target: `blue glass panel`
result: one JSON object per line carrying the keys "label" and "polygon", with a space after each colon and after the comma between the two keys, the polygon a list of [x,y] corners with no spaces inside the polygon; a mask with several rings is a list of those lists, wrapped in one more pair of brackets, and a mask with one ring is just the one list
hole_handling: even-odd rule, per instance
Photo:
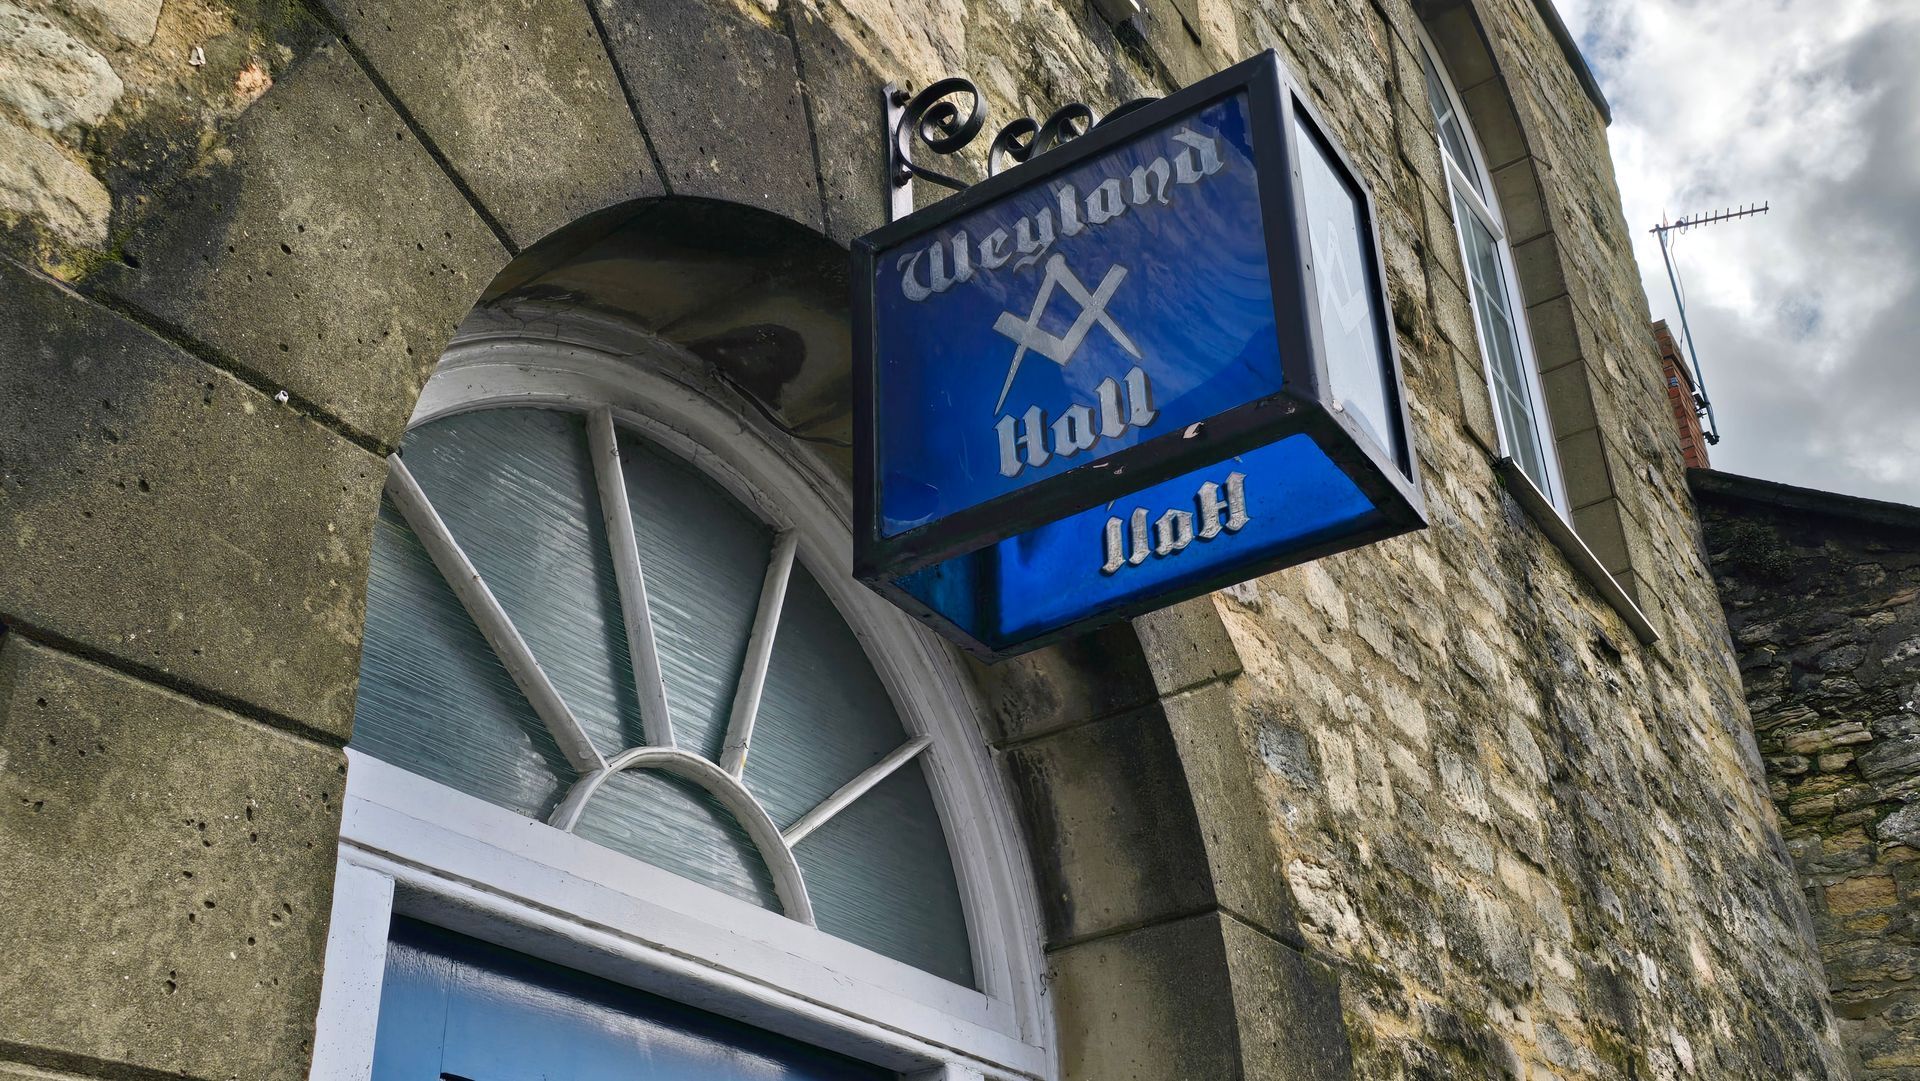
{"label": "blue glass panel", "polygon": [[574,775],[552,739],[399,513],[383,501],[374,531],[359,686],[351,747],[526,816],[543,818],[555,804]]}
{"label": "blue glass panel", "polygon": [[972,986],[975,980],[967,928],[948,848],[920,760],[901,768],[795,846],[820,929],[960,984]]}
{"label": "blue glass panel", "polygon": [[495,409],[451,416],[408,432],[404,452],[406,463],[575,716],[604,755],[642,741],[624,622],[582,414],[539,409]]}
{"label": "blue glass panel", "polygon": [[1306,226],[1310,239],[1323,347],[1331,396],[1351,414],[1385,452],[1398,453],[1398,425],[1393,423],[1388,357],[1380,335],[1380,298],[1372,266],[1372,239],[1362,196],[1338,169],[1317,135],[1304,124],[1296,123],[1300,173],[1306,208]]}
{"label": "blue glass panel", "polygon": [[861,646],[822,587],[803,566],[796,564],[790,579],[743,780],[783,829],[905,741],[907,737],[891,700]]}
{"label": "blue glass panel", "polygon": [[1245,95],[1239,92],[876,257],[874,292],[880,532],[892,536],[1280,390],[1283,381]]}
{"label": "blue glass panel", "polygon": [[[964,557],[931,566],[899,580],[898,584],[990,647],[1002,648],[1149,596],[1167,593],[1239,566],[1250,566],[1372,527],[1380,522],[1379,510],[1310,436],[1303,433],[1143,490],[1114,503],[1076,514]],[[1243,500],[1244,520],[1230,509]]]}
{"label": "blue glass panel", "polygon": [[889,1072],[703,1011],[413,921],[395,920],[382,988],[372,1081],[431,1081],[447,1077],[487,1081],[879,1081],[896,1077]]}
{"label": "blue glass panel", "polygon": [[755,846],[734,817],[700,787],[660,772],[632,770],[610,777],[588,802],[574,831],[579,836],[773,911],[780,908],[770,875]]}

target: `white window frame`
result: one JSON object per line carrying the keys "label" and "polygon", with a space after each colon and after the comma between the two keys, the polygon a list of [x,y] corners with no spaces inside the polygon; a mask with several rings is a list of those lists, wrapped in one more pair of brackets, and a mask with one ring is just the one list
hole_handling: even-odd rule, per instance
{"label": "white window frame", "polygon": [[[1541,458],[1549,478],[1528,478],[1549,488],[1545,494],[1561,517],[1571,517],[1571,508],[1558,455],[1553,420],[1548,410],[1516,267],[1500,211],[1492,177],[1478,139],[1444,59],[1424,27],[1416,27],[1420,42],[1448,98],[1447,105],[1457,122],[1472,162],[1456,163],[1441,131],[1435,130],[1435,142],[1450,188],[1447,211],[1454,225],[1467,292],[1474,317],[1474,333],[1491,396],[1503,393],[1488,343],[1484,339],[1484,319],[1480,286],[1474,281],[1471,256],[1462,224],[1455,218],[1457,205],[1463,202],[1492,237],[1507,296],[1506,300],[1533,417],[1542,435]],[[1492,401],[1493,418],[1502,455],[1512,458],[1514,446],[1498,401]],[[1469,166],[1477,173],[1487,193],[1486,198],[1464,170]]]}
{"label": "white window frame", "polygon": [[697,360],[645,331],[607,315],[523,306],[464,326],[422,394],[411,424],[488,407],[539,406],[581,411],[611,409],[616,422],[686,460],[797,542],[797,558],[818,580],[865,649],[912,739],[931,741],[920,755],[941,814],[971,937],[978,990],[964,987],[788,918],[352,750],[312,1071],[313,1081],[365,1081],[369,1077],[390,922],[406,915],[918,1077],[1052,1080],[1057,1071],[1038,908],[1023,843],[980,732],[981,703],[952,648],[852,580],[850,495],[840,475],[750,413],[720,405]]}

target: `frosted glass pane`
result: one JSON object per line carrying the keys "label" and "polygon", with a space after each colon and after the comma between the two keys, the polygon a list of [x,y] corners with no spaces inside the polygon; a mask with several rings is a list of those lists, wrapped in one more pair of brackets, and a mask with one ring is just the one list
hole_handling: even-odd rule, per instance
{"label": "frosted glass pane", "polygon": [[575,829],[575,834],[768,909],[781,909],[768,871],[753,844],[733,816],[696,785],[653,771],[627,771],[609,778],[588,803]]}
{"label": "frosted glass pane", "polygon": [[681,462],[624,433],[618,440],[677,743],[683,748],[717,760],[771,551],[771,532],[722,489]]}
{"label": "frosted glass pane", "polygon": [[545,817],[574,775],[562,755],[398,512],[383,502],[374,531],[360,678],[351,746],[372,756],[529,817]]}
{"label": "frosted glass pane", "polygon": [[795,846],[820,929],[952,981],[973,987],[974,975],[965,920],[948,849],[921,763],[916,759]]}
{"label": "frosted glass pane", "polygon": [[1296,138],[1320,320],[1331,392],[1383,449],[1398,454],[1398,425],[1390,423],[1388,371],[1378,328],[1378,298],[1372,262],[1372,237],[1361,196],[1336,168],[1330,155],[1306,124],[1296,124]]}
{"label": "frosted glass pane", "polygon": [[906,736],[890,699],[857,640],[815,578],[797,563],[792,573],[744,775],[745,783],[783,829],[848,781],[905,742]]}
{"label": "frosted glass pane", "polygon": [[577,719],[604,755],[643,741],[619,596],[581,414],[534,409],[505,409],[459,414],[412,431],[405,442],[404,460]]}

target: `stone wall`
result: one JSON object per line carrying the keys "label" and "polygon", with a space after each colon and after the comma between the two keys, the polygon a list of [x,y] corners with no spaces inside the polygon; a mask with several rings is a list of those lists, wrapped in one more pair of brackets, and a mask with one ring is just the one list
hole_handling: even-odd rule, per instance
{"label": "stone wall", "polygon": [[[1533,0],[1410,2],[1150,0],[1144,21],[1114,29],[1087,4],[993,0],[412,0],[164,0],[30,0],[0,59],[45,80],[0,79],[0,136],[29,149],[0,156],[0,357],[0,449],[0,703],[0,910],[46,915],[0,921],[0,1002],[33,995],[35,1010],[0,1012],[0,1058],[91,1077],[298,1078],[311,1032],[372,518],[389,452],[445,339],[498,273],[564,223],[639,199],[692,197],[756,208],[841,244],[880,221],[875,88],[968,71],[999,118],[1159,93],[1267,47],[1302,79],[1374,194],[1431,529],[1257,581],[978,675],[994,705],[989,733],[1029,827],[1068,1078],[1842,1077],[1823,981],[1761,777],[1658,374],[1599,114]],[[1645,607],[1660,641],[1644,646],[1566,548],[1501,487],[1489,402],[1417,52],[1422,17],[1454,67],[1501,189],[1581,537]],[[97,939],[58,922],[81,912]]]}
{"label": "stone wall", "polygon": [[1693,474],[1712,565],[1722,591],[1772,796],[1811,911],[1845,1044],[1860,1079],[1920,1079],[1920,806],[1912,802],[1920,789],[1920,510],[1716,473]]}

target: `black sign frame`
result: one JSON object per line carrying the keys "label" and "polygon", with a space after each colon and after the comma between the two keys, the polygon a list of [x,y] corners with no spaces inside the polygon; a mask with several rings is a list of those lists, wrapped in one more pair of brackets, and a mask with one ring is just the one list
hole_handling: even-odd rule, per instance
{"label": "black sign frame", "polygon": [[[854,406],[854,576],[981,659],[998,660],[1284,567],[1427,526],[1402,366],[1386,286],[1376,201],[1350,158],[1275,52],[1268,50],[1160,100],[1134,108],[1079,137],[851,242]],[[1281,357],[1283,390],[1211,417],[1190,436],[1176,431],[1102,457],[1101,469],[1086,463],[891,538],[881,534],[877,423],[878,362],[874,326],[876,267],[880,254],[1221,99],[1245,92]],[[1078,512],[1302,432],[1308,434],[1380,510],[1377,526],[1258,564],[1234,567],[1218,575],[1107,612],[1004,649],[983,643],[894,584],[893,580],[927,565],[962,556]],[[1314,137],[1362,202],[1368,225],[1367,268],[1377,299],[1373,314],[1386,355],[1390,447],[1384,447],[1331,398],[1312,257],[1297,144],[1301,137]]]}

